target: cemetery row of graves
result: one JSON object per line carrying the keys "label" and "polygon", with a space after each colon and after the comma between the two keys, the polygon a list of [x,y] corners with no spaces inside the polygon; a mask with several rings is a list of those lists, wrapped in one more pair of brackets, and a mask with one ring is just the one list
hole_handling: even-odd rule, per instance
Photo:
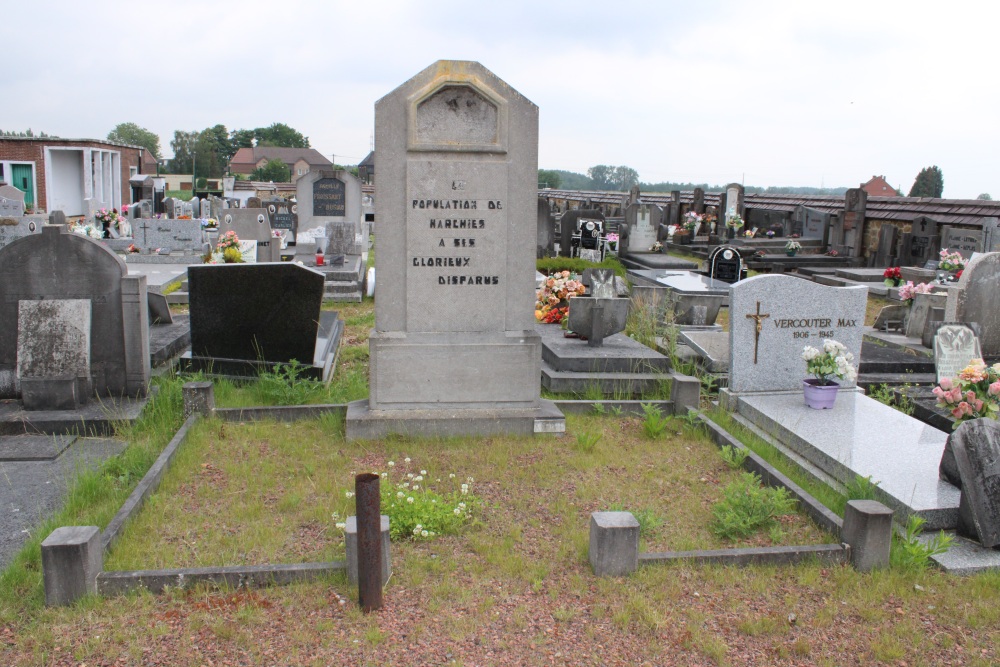
{"label": "cemetery row of graves", "polygon": [[[943,250],[936,270],[844,269],[753,275],[756,252],[801,242],[776,234],[746,236],[736,194],[708,213],[687,211],[689,245],[667,211],[632,192],[619,222],[592,208],[557,212],[536,193],[538,108],[476,63],[434,64],[376,103],[378,181],[374,214],[367,220],[359,185],[345,172],[320,172],[302,180],[295,201],[164,201],[160,218],[149,200],[67,226],[59,217],[10,216],[0,238],[0,450],[18,504],[40,508],[32,482],[73,460],[68,490],[19,526],[27,534],[0,579],[0,655],[13,664],[80,662],[260,663],[651,664],[858,664],[872,662],[987,664],[996,661],[1000,510],[997,421],[1000,325],[990,301],[1000,278],[1000,254]],[[139,265],[181,265],[184,285],[171,296],[149,289]],[[689,250],[703,241],[704,260]]]}

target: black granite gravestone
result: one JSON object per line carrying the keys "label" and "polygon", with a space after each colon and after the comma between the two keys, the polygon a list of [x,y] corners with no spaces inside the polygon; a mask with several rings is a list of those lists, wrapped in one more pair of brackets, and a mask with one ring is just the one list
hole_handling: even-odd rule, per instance
{"label": "black granite gravestone", "polygon": [[290,262],[263,265],[241,264],[197,265],[188,269],[192,354],[196,357],[286,363],[295,360],[309,366],[314,359],[324,287],[324,277],[322,273]]}
{"label": "black granite gravestone", "polygon": [[743,261],[738,251],[730,246],[723,245],[715,248],[709,258],[709,277],[731,284],[737,282],[742,278],[743,270]]}

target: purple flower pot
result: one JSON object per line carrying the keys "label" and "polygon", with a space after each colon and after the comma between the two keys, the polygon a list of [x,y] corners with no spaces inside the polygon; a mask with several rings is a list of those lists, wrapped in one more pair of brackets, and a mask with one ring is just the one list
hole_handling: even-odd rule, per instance
{"label": "purple flower pot", "polygon": [[813,409],[832,409],[834,405],[840,385],[831,381],[831,384],[820,384],[820,380],[810,378],[803,380],[803,386],[805,402],[806,406]]}

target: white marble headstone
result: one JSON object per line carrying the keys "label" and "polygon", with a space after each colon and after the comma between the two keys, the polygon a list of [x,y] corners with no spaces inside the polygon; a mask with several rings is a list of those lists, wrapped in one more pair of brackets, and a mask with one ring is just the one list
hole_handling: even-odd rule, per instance
{"label": "white marble headstone", "polygon": [[967,367],[973,359],[982,359],[982,354],[979,342],[973,330],[965,325],[948,323],[940,326],[934,338],[935,364],[938,382],[945,378],[956,378],[961,370]]}

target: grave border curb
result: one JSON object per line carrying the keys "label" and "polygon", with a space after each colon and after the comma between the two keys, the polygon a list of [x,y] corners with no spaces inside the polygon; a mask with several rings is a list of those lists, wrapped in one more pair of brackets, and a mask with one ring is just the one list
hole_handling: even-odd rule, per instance
{"label": "grave border curb", "polygon": [[184,589],[203,584],[234,589],[275,586],[311,581],[340,572],[347,572],[347,561],[333,561],[329,562],[274,565],[270,564],[235,566],[165,569],[161,570],[107,571],[100,572],[97,577],[98,593],[102,596],[123,595],[139,590],[144,590],[154,594],[161,594],[169,588]]}
{"label": "grave border curb", "polygon": [[851,547],[846,544],[823,544],[820,545],[763,547],[687,551],[683,552],[644,552],[639,554],[639,566],[651,565],[661,563],[684,563],[711,564],[728,566],[769,565],[786,566],[817,560],[822,563],[837,564],[845,564],[850,562]]}

